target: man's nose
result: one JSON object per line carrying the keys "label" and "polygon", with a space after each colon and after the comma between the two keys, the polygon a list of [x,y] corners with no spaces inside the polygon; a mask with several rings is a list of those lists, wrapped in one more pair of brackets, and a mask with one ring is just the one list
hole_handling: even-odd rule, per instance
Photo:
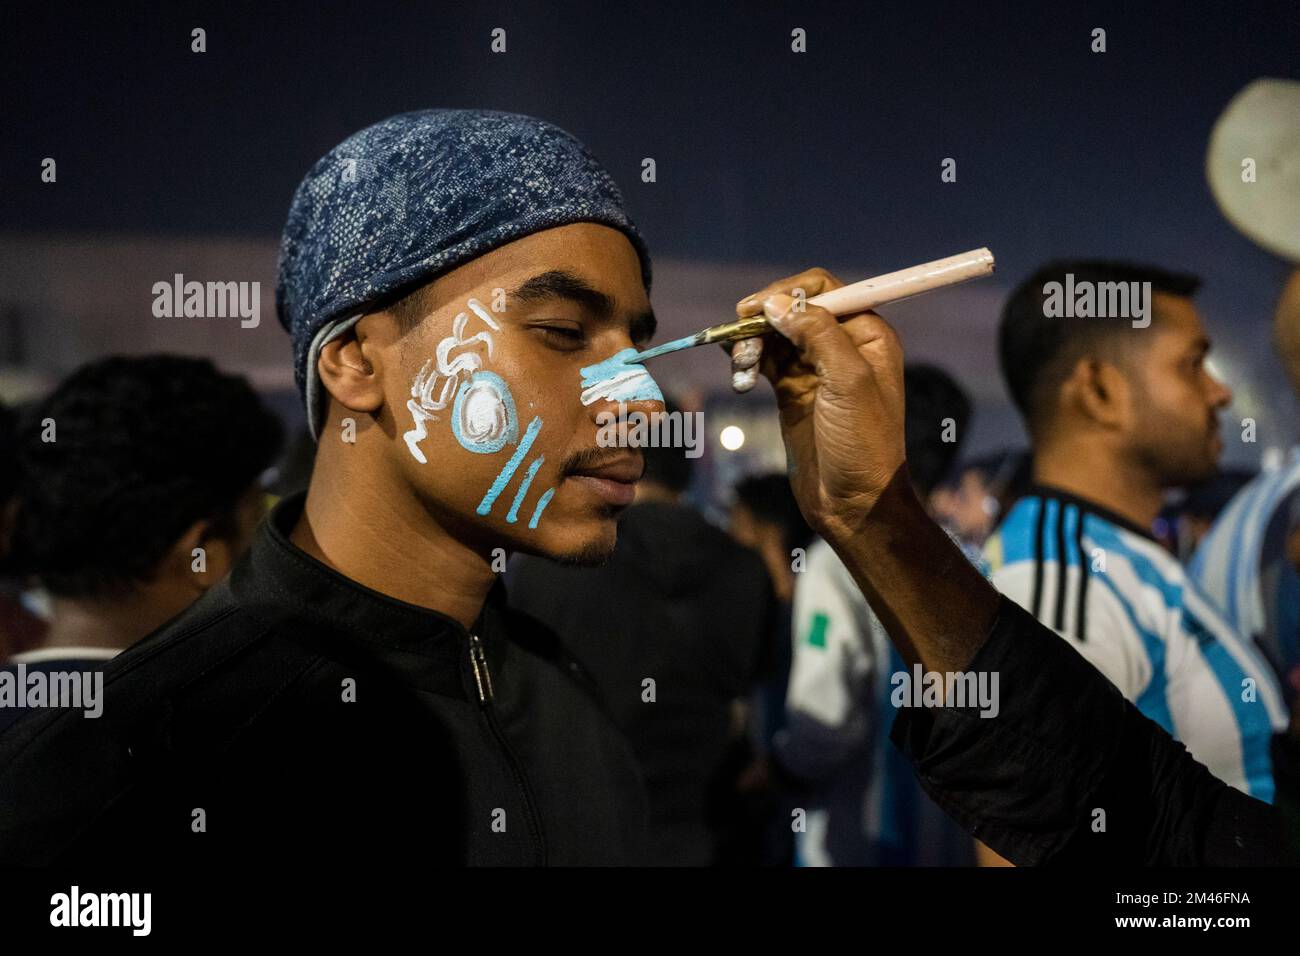
{"label": "man's nose", "polygon": [[1210,400],[1211,407],[1217,410],[1226,407],[1231,403],[1233,396],[1232,390],[1223,382],[1210,374],[1211,391]]}
{"label": "man's nose", "polygon": [[617,417],[631,414],[638,411],[648,415],[665,411],[665,404],[661,398],[642,398],[620,401],[609,399],[596,403],[592,407],[592,414],[594,418],[602,413],[608,413]]}

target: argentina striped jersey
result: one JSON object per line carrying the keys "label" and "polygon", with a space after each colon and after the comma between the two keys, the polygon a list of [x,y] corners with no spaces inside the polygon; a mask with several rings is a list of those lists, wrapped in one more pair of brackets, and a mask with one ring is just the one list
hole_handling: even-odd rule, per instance
{"label": "argentina striped jersey", "polygon": [[1188,567],[1188,573],[1224,613],[1226,620],[1237,632],[1251,638],[1273,666],[1286,689],[1285,677],[1300,665],[1300,576],[1288,551],[1288,542],[1300,522],[1300,449],[1293,449],[1282,467],[1260,474],[1233,497],[1199,546]]}
{"label": "argentina striped jersey", "polygon": [[1054,489],[1036,488],[1015,504],[985,548],[995,586],[1065,638],[1149,718],[1162,726],[1220,779],[1262,800],[1273,801],[1270,737],[1287,724],[1280,689],[1270,667],[1248,641],[1241,639],[1174,558],[1142,529],[1103,508]]}

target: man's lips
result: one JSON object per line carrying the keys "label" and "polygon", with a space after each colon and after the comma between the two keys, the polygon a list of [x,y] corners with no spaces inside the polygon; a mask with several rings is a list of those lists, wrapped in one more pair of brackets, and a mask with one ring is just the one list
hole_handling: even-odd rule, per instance
{"label": "man's lips", "polygon": [[576,480],[609,503],[622,506],[630,504],[634,500],[636,483],[641,477],[645,462],[638,456],[625,456],[594,466],[583,467],[570,472],[566,477]]}

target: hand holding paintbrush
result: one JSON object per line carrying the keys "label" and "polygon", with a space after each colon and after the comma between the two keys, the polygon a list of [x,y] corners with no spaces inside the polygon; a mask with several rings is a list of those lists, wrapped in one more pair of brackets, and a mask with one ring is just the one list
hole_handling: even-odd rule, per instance
{"label": "hand holding paintbrush", "polygon": [[[842,317],[867,311],[881,305],[990,274],[994,271],[994,257],[988,249],[982,248],[833,289],[806,299],[807,303]],[[630,364],[699,345],[733,342],[733,386],[738,391],[747,391],[756,382],[756,368],[761,352],[761,340],[756,338],[773,330],[762,310],[764,294],[758,293],[738,302],[737,311],[740,318],[646,350],[628,360]],[[824,285],[826,274],[818,273],[817,286]],[[788,290],[790,280],[785,280],[781,285]],[[796,299],[796,308],[801,308],[800,300]]]}

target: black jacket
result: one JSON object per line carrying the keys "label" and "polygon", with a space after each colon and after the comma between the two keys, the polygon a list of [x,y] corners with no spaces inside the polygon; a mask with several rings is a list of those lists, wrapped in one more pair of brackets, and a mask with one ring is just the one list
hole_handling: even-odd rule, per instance
{"label": "black jacket", "polygon": [[284,501],[260,527],[252,549],[231,575],[184,614],[106,665],[103,716],[92,721],[75,712],[45,713],[22,721],[0,736],[0,864],[114,860],[183,862],[376,858],[451,864],[619,864],[643,859],[646,809],[643,787],[631,750],[598,703],[589,681],[552,633],[504,605],[504,586],[497,583],[472,633],[443,615],[388,598],[337,574],[292,545],[287,537],[302,510],[302,496]]}
{"label": "black jacket", "polygon": [[1300,860],[1297,839],[1299,781],[1296,757],[1277,748],[1290,742],[1274,739],[1278,807],[1260,802],[1218,780],[1163,729],[1140,713],[1099,671],[1030,614],[1004,597],[996,625],[966,670],[999,674],[999,715],[986,719],[974,708],[900,709],[891,736],[913,762],[924,789],[955,821],[1014,864],[1207,866],[1281,864]]}
{"label": "black jacket", "polygon": [[[773,602],[768,574],[760,558],[685,505],[645,502],[631,506],[620,516],[618,542],[611,560],[599,568],[578,568],[520,554],[514,561],[509,576],[512,603],[565,636],[566,645],[593,678],[617,725],[627,736],[639,760],[649,793],[652,864],[678,866],[706,865],[714,860],[713,838],[707,819],[710,786],[716,783],[728,748],[732,701],[748,692],[761,646],[770,631]],[[654,702],[648,702],[646,679],[654,680]]]}

